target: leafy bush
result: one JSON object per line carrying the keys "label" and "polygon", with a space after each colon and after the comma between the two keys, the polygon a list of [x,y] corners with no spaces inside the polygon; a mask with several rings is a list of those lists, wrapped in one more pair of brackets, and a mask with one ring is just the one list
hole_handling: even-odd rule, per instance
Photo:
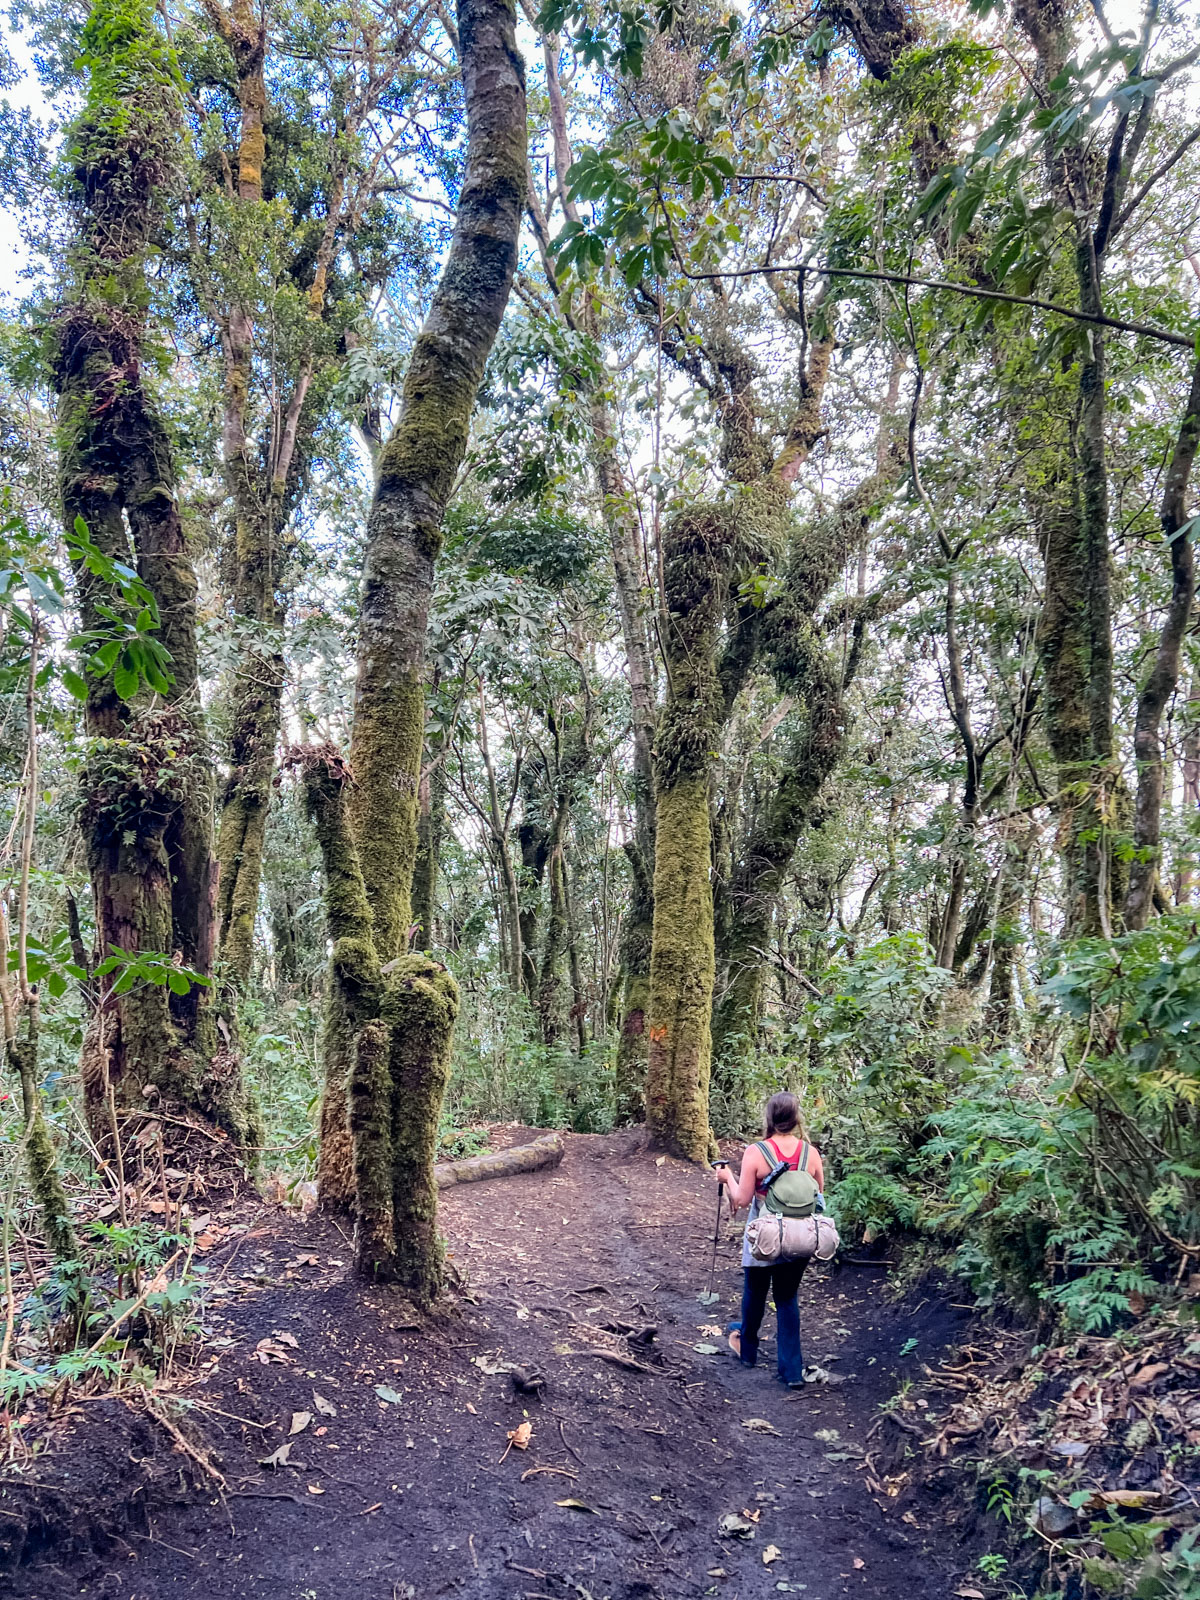
{"label": "leafy bush", "polygon": [[919,1230],[954,1248],[957,1266],[984,1301],[1000,1295],[1089,1332],[1110,1328],[1141,1302],[1158,1296],[1200,1232],[1200,1043],[1200,938],[1190,916],[1164,917],[1146,931],[1061,945],[1050,953],[1027,1045],[989,1040],[973,1003],[915,935],[889,938],[831,964],[793,1039],[803,1061],[801,1090],[833,1172],[832,1200],[847,1239],[859,1228]]}

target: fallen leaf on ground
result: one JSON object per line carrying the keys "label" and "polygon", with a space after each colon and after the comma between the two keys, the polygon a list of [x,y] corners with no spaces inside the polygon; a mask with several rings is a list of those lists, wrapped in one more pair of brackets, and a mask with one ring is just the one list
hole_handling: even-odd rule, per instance
{"label": "fallen leaf on ground", "polygon": [[979,1589],[968,1587],[961,1587],[953,1592],[963,1600],[986,1600],[983,1594]]}
{"label": "fallen leaf on ground", "polygon": [[512,1447],[522,1450],[526,1450],[530,1442],[532,1431],[532,1422],[523,1420],[515,1429],[507,1431],[507,1437]]}
{"label": "fallen leaf on ground", "polygon": [[751,1511],[749,1508],[743,1508],[743,1516],[753,1523],[757,1523],[761,1520],[762,1513],[761,1509]]}
{"label": "fallen leaf on ground", "polygon": [[1154,1490],[1142,1490],[1117,1489],[1100,1491],[1098,1495],[1092,1497],[1093,1503],[1097,1501],[1106,1505],[1112,1505],[1128,1509],[1145,1509],[1156,1506],[1163,1500],[1163,1494]]}
{"label": "fallen leaf on ground", "polygon": [[702,1291],[697,1296],[698,1302],[702,1305],[712,1305],[718,1303],[720,1299],[720,1294],[715,1291]]}
{"label": "fallen leaf on ground", "polygon": [[477,1411],[475,1407],[472,1403],[468,1402],[466,1404],[466,1410],[472,1415],[478,1415]]}
{"label": "fallen leaf on ground", "polygon": [[307,1486],[309,1494],[316,1495],[320,1495],[325,1493],[324,1488],[319,1485],[314,1484],[310,1484]]}
{"label": "fallen leaf on ground", "polygon": [[292,1349],[299,1349],[299,1343],[295,1336],[288,1331],[272,1330],[272,1337],[280,1343]]}
{"label": "fallen leaf on ground", "polygon": [[282,1444],[273,1452],[265,1458],[261,1458],[259,1464],[263,1466],[275,1468],[287,1464],[292,1446],[290,1441]]}
{"label": "fallen leaf on ground", "polygon": [[1143,1367],[1134,1375],[1130,1382],[1130,1389],[1139,1389],[1147,1386],[1156,1379],[1170,1370],[1169,1364],[1165,1362],[1156,1362]]}
{"label": "fallen leaf on ground", "polygon": [[839,1430],[832,1428],[823,1428],[815,1431],[812,1437],[817,1441],[826,1444],[837,1444],[840,1440],[840,1435]]}
{"label": "fallen leaf on ground", "polygon": [[780,1432],[768,1419],[760,1417],[751,1417],[743,1420],[741,1424],[744,1429],[752,1432],[782,1437]]}
{"label": "fallen leaf on ground", "polygon": [[693,1349],[696,1353],[707,1354],[719,1353],[719,1347],[710,1343],[701,1342],[693,1345]]}
{"label": "fallen leaf on ground", "polygon": [[721,1567],[716,1567],[708,1570],[706,1575],[714,1577],[725,1577],[726,1575],[725,1569]]}
{"label": "fallen leaf on ground", "polygon": [[855,1570],[862,1570],[865,1566],[865,1562],[862,1558],[854,1557],[852,1563],[852,1565]]}
{"label": "fallen leaf on ground", "polygon": [[312,1394],[314,1407],[321,1416],[333,1417],[337,1415],[336,1407],[329,1401],[313,1389]]}
{"label": "fallen leaf on ground", "polygon": [[770,1543],[762,1553],[762,1561],[764,1565],[769,1566],[782,1557],[783,1553],[776,1545]]}
{"label": "fallen leaf on ground", "polygon": [[665,1164],[666,1156],[659,1156],[656,1160],[656,1166],[661,1166]]}
{"label": "fallen leaf on ground", "polygon": [[697,1330],[702,1336],[719,1338],[723,1336],[724,1331],[720,1325],[702,1325]]}
{"label": "fallen leaf on ground", "polygon": [[307,1411],[292,1412],[289,1436],[294,1436],[304,1431],[310,1424],[312,1420],[312,1413]]}
{"label": "fallen leaf on ground", "polygon": [[374,1391],[380,1400],[389,1404],[401,1404],[404,1397],[394,1389],[386,1385],[380,1384],[374,1386]]}
{"label": "fallen leaf on ground", "polygon": [[251,1359],[268,1366],[272,1361],[282,1364],[291,1364],[292,1359],[277,1337],[268,1337],[259,1341],[251,1355]]}
{"label": "fallen leaf on ground", "polygon": [[576,1499],[568,1498],[555,1501],[555,1505],[564,1508],[595,1515],[599,1513],[583,1502]]}
{"label": "fallen leaf on ground", "polygon": [[719,1520],[718,1529],[721,1537],[749,1539],[754,1537],[755,1530],[752,1522],[735,1513],[727,1513]]}

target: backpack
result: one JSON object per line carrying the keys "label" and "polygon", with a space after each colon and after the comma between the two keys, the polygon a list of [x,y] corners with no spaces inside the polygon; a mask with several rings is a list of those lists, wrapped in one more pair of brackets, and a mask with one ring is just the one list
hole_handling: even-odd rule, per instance
{"label": "backpack", "polygon": [[[798,1165],[795,1169],[788,1165],[768,1184],[766,1194],[762,1201],[762,1209],[776,1216],[787,1218],[808,1218],[814,1215],[818,1207],[819,1188],[816,1181],[807,1169],[811,1146],[804,1140]],[[772,1170],[778,1169],[779,1163],[761,1140],[755,1145],[765,1156]]]}

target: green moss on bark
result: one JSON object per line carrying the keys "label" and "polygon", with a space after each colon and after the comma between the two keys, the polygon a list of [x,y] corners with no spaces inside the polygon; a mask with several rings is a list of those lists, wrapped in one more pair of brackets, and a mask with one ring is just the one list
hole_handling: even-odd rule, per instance
{"label": "green moss on bark", "polygon": [[56,1151],[41,1108],[38,1078],[39,1019],[35,1000],[14,1037],[7,1041],[8,1066],[20,1083],[26,1127],[24,1138],[26,1159],[31,1188],[38,1209],[44,1243],[57,1262],[78,1261],[78,1246],[68,1202],[62,1185]]}
{"label": "green moss on bark", "polygon": [[349,1124],[352,1140],[356,1198],[355,1260],[359,1273],[371,1281],[391,1281],[394,1273],[397,1242],[392,1199],[393,1177],[392,1112],[393,1090],[390,1069],[391,1031],[384,1020],[377,1018],[365,1023],[355,1039],[353,1068],[349,1089]]}
{"label": "green moss on bark", "polygon": [[437,1189],[434,1176],[439,1117],[449,1079],[451,1046],[458,1007],[458,987],[452,975],[439,963],[426,955],[414,954],[403,958],[391,981],[382,1012],[391,1032],[390,1066],[392,1093],[392,1197],[396,1247],[392,1279],[407,1291],[418,1305],[430,1305],[441,1289],[444,1265],[442,1244],[437,1231]]}
{"label": "green moss on bark", "polygon": [[647,1124],[656,1140],[669,1150],[699,1163],[707,1158],[709,1142],[708,1100],[711,1048],[711,1012],[715,972],[710,871],[710,823],[707,773],[683,779],[659,793],[657,810],[654,939],[650,984],[649,1064],[646,1091]]}

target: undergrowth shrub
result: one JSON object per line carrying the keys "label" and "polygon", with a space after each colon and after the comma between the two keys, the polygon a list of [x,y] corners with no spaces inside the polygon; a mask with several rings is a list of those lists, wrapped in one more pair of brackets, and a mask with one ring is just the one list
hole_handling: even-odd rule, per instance
{"label": "undergrowth shrub", "polygon": [[1022,1036],[1005,1042],[989,1038],[978,1002],[933,960],[919,935],[893,936],[831,963],[791,1037],[800,1091],[834,1176],[833,1202],[844,1237],[904,1228],[942,1241],[981,1301],[1004,1297],[1026,1309],[1090,1332],[1107,1329],[1162,1294],[1200,1237],[1200,938],[1190,916],[1164,917],[1146,931],[1061,945],[1047,952],[1036,1011],[1025,1011]]}

